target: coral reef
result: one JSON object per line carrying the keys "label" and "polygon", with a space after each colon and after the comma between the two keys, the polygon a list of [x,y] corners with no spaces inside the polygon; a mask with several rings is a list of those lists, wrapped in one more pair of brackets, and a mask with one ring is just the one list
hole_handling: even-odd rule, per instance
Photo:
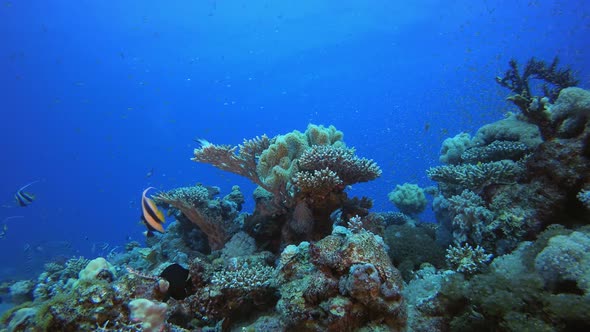
{"label": "coral reef", "polygon": [[297,246],[291,245],[286,247],[282,253],[278,267],[283,284],[280,291],[281,296],[277,304],[277,309],[288,330],[300,330],[311,331],[324,330],[333,331],[354,330],[371,323],[387,330],[401,330],[405,326],[406,316],[403,298],[401,294],[402,285],[399,273],[391,264],[386,252],[386,248],[381,238],[365,230],[360,230],[354,233],[338,225],[332,234],[314,244],[303,242]]}
{"label": "coral reef", "polygon": [[[441,226],[437,233],[441,245],[468,243],[472,246],[480,246],[494,255],[503,254],[515,248],[522,240],[534,238],[544,227],[557,219],[568,225],[586,224],[590,221],[586,214],[583,192],[590,181],[590,143],[589,117],[590,93],[578,88],[562,88],[553,105],[547,102],[545,106],[548,113],[547,122],[539,123],[531,120],[526,113],[517,116],[512,114],[505,119],[481,127],[468,143],[465,136],[461,136],[461,157],[452,157],[452,164],[432,167],[427,172],[428,176],[438,183],[439,195],[435,197],[433,207]],[[440,153],[448,154],[450,143],[446,143]],[[552,136],[542,135],[542,130],[551,130]]]}
{"label": "coral reef", "polygon": [[[568,68],[562,69],[558,69],[559,61],[558,57],[555,57],[552,63],[548,64],[544,61],[531,58],[526,64],[522,74],[519,71],[518,65],[515,59],[509,61],[510,70],[509,68],[503,77],[497,77],[496,80],[500,85],[509,89],[515,94],[509,97],[508,100],[512,101],[522,112],[530,122],[538,126],[542,136],[546,139],[550,139],[554,137],[555,127],[551,125],[550,114],[547,109],[548,104],[556,101],[561,91],[569,87],[576,86],[579,82],[574,76],[572,70]],[[530,83],[530,79],[538,79],[544,82],[541,87],[544,96],[534,96]]]}
{"label": "coral reef", "polygon": [[[373,160],[356,157],[354,149],[347,148],[342,140],[343,134],[332,126],[326,127],[310,124],[304,134],[298,131],[270,138],[264,136],[246,141],[240,146],[232,147],[202,142],[202,146],[195,150],[193,160],[211,164],[219,168],[247,177],[260,187],[255,194],[256,204],[254,213],[245,221],[245,230],[256,239],[258,244],[276,252],[288,244],[311,240],[316,241],[331,233],[332,221],[330,216],[334,211],[345,208],[351,201],[344,191],[348,185],[372,180],[381,175],[381,170]],[[355,215],[343,214],[346,219]]]}
{"label": "coral reef", "polygon": [[[404,294],[410,304],[408,316],[416,318],[410,321],[409,331],[444,331],[448,330],[461,331],[481,330],[488,331],[498,330],[517,331],[560,331],[587,330],[590,325],[588,313],[590,302],[584,278],[588,273],[581,270],[587,265],[578,265],[588,258],[588,251],[582,251],[588,240],[588,230],[573,231],[557,226],[548,228],[535,242],[523,242],[513,253],[495,258],[486,271],[466,279],[464,274],[447,271],[437,271],[431,267],[421,270],[405,289]],[[568,244],[564,247],[559,246],[562,241]],[[564,264],[557,263],[560,259],[568,263]]]}
{"label": "coral reef", "polygon": [[200,230],[206,234],[209,245],[212,250],[220,250],[228,240],[239,230],[240,218],[239,212],[244,202],[244,198],[238,186],[234,186],[231,193],[222,199],[214,198],[220,191],[216,188],[207,188],[200,185],[190,187],[183,187],[172,190],[168,192],[158,194],[154,200],[159,204],[167,204],[177,209],[191,222],[199,227]]}
{"label": "coral reef", "polygon": [[[590,331],[590,92],[567,86],[573,79],[570,73],[533,60],[521,75],[515,62],[501,83],[520,95],[514,99],[524,110],[481,128],[472,136],[464,132],[443,142],[439,164],[426,172],[438,185],[424,189],[410,183],[396,186],[389,197],[400,212],[370,212],[371,198],[348,198],[346,186],[379,178],[382,170],[370,159],[361,158],[343,142],[343,133],[332,127],[309,125],[304,133],[296,131],[271,138],[263,135],[235,147],[202,142],[193,159],[246,177],[258,185],[254,192],[255,208],[252,214],[241,212],[245,199],[237,185],[223,198],[218,188],[201,185],[177,188],[158,194],[153,200],[175,218],[163,234],[148,236],[144,244],[128,242],[121,253],[114,250],[103,257],[77,258],[45,264],[45,270],[37,279],[4,281],[0,287],[3,300],[10,299],[15,306],[0,317],[0,331],[412,331]],[[555,86],[544,89],[545,99],[532,96],[529,78],[542,78]],[[436,223],[421,222],[419,215],[427,206],[426,193],[432,196]]]}

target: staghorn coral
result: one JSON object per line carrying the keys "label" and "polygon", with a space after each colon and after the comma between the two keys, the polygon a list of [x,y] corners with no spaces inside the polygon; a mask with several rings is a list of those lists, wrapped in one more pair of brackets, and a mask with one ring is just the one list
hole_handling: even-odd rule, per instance
{"label": "staghorn coral", "polygon": [[357,215],[354,216],[349,219],[349,220],[347,224],[347,228],[351,230],[350,231],[354,233],[358,233],[362,231],[364,229],[363,224],[362,218]]}
{"label": "staghorn coral", "polygon": [[165,199],[181,201],[187,205],[198,206],[206,204],[211,197],[209,189],[201,185],[197,185],[189,187],[181,187],[173,189],[167,192],[159,193],[154,199],[156,203],[166,203]]}

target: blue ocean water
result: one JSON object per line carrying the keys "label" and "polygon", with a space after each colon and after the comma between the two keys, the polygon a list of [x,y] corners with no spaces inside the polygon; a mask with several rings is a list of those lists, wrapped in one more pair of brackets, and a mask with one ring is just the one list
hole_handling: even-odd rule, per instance
{"label": "blue ocean water", "polygon": [[[8,230],[0,242],[0,279],[17,279],[38,274],[46,261],[73,255],[93,257],[115,250],[131,239],[143,242],[144,226],[139,224],[141,191],[150,185],[162,190],[199,183],[219,186],[224,195],[237,183],[249,199],[245,209],[251,211],[254,185],[246,179],[190,161],[198,137],[217,143],[234,145],[261,134],[272,136],[296,130],[304,131],[308,123],[336,126],[359,156],[375,159],[384,172],[376,181],[355,185],[349,193],[374,198],[374,211],[394,210],[386,194],[404,181],[431,186],[424,170],[437,164],[441,141],[462,131],[473,132],[483,124],[499,119],[514,107],[503,101],[508,93],[493,80],[504,72],[511,57],[523,62],[532,56],[548,60],[558,55],[562,63],[575,69],[586,89],[590,81],[590,5],[585,1],[344,1],[154,1],[1,1],[0,6],[0,94],[2,158],[0,219],[19,216],[5,221]],[[22,185],[39,180],[27,189],[37,197],[28,207],[16,207],[13,195]],[[435,221],[429,210],[420,217],[425,221]]]}

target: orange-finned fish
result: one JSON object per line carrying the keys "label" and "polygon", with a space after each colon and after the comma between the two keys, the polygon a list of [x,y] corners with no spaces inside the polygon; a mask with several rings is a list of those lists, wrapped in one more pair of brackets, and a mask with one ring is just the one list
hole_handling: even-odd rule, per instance
{"label": "orange-finned fish", "polygon": [[15,199],[18,205],[22,207],[25,207],[29,205],[34,201],[35,197],[34,195],[27,192],[24,192],[24,189],[35,183],[39,182],[39,180],[30,183],[20,188],[15,194]]}
{"label": "orange-finned fish", "polygon": [[147,235],[151,236],[153,231],[157,231],[164,234],[164,229],[162,225],[165,221],[164,215],[162,211],[158,209],[154,201],[146,196],[147,192],[154,187],[149,187],[143,191],[142,196],[141,202],[142,206],[142,220],[145,224],[148,229]]}

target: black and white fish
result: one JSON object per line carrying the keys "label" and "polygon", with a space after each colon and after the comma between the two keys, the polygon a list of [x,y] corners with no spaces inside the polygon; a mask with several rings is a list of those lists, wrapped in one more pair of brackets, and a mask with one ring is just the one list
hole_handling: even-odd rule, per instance
{"label": "black and white fish", "polygon": [[18,205],[22,207],[25,207],[29,205],[34,201],[35,197],[36,196],[28,192],[26,192],[23,190],[35,183],[39,182],[38,180],[30,183],[20,188],[15,194],[15,199]]}

